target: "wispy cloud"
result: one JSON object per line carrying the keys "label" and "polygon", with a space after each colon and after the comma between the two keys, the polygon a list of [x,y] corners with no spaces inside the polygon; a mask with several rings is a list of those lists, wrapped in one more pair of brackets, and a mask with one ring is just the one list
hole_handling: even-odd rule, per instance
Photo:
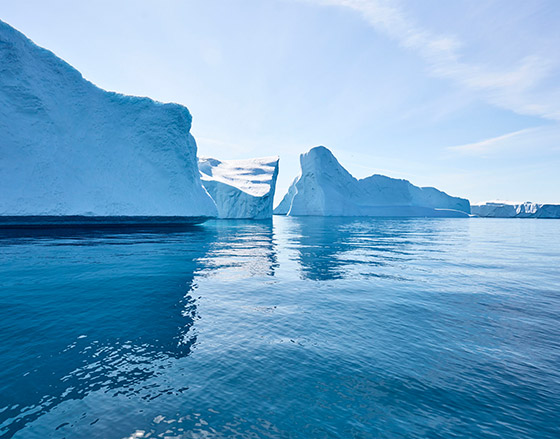
{"label": "wispy cloud", "polygon": [[452,80],[478,94],[489,103],[521,114],[532,115],[560,121],[560,88],[542,90],[542,83],[549,77],[557,66],[557,62],[551,58],[530,54],[520,60],[515,64],[504,67],[485,64],[477,64],[464,61],[461,51],[465,44],[455,36],[439,34],[419,25],[413,18],[409,16],[399,2],[392,0],[306,0],[319,4],[346,7],[356,11],[375,29],[392,39],[405,48],[413,51],[423,58],[427,64],[431,73],[435,76]]}
{"label": "wispy cloud", "polygon": [[456,154],[476,156],[485,156],[506,151],[510,154],[521,151],[538,152],[546,152],[557,153],[560,149],[559,138],[560,140],[560,126],[556,124],[549,126],[539,127],[524,129],[508,133],[498,136],[471,143],[448,147],[447,150],[452,153]]}
{"label": "wispy cloud", "polygon": [[517,138],[526,134],[534,133],[534,132],[539,129],[532,128],[520,130],[480,141],[466,144],[448,147],[448,150],[460,153],[477,155],[481,154],[485,154],[500,147],[505,143],[509,142],[512,138]]}

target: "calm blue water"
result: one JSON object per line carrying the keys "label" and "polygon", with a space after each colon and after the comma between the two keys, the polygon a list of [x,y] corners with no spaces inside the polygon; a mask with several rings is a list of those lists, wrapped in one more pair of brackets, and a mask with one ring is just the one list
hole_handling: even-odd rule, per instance
{"label": "calm blue water", "polygon": [[102,231],[0,232],[0,436],[19,438],[93,438],[162,437],[217,438],[560,438],[560,220],[434,219],[345,219],[276,217],[273,222],[210,222],[185,231],[138,230],[133,232]]}

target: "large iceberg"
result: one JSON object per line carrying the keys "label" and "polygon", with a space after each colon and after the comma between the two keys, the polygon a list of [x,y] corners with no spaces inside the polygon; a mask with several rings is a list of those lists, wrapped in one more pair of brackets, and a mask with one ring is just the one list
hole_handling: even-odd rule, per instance
{"label": "large iceberg", "polygon": [[229,219],[267,219],[272,217],[273,211],[273,202],[278,172],[278,157],[261,158],[242,160],[231,160],[223,161],[212,158],[199,158],[199,167],[203,184],[215,202],[218,210],[218,217]]}
{"label": "large iceberg", "polygon": [[406,180],[395,179],[380,175],[375,175],[359,180],[353,177],[347,170],[343,168],[331,152],[323,146],[319,146],[300,156],[301,173],[294,181],[281,202],[274,210],[274,214],[300,216],[306,215],[327,216],[381,216],[468,217],[470,212],[469,200],[450,196],[434,188],[428,187],[421,188],[413,185]]}
{"label": "large iceberg", "polygon": [[177,104],[163,104],[144,97],[133,97],[105,91],[84,79],[79,72],[49,51],[37,46],[18,31],[0,20],[0,216],[28,216],[209,217],[218,215],[215,205],[201,183],[198,169],[196,142],[190,133],[191,116],[187,108]]}
{"label": "large iceberg", "polygon": [[471,205],[471,210],[473,214],[481,217],[498,218],[560,218],[560,205],[556,204],[542,204],[530,202],[519,203],[503,201],[492,201],[484,203]]}

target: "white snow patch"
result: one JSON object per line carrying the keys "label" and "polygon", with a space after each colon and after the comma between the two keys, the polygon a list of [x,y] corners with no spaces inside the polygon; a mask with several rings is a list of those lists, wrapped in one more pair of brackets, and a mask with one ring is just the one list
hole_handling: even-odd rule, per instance
{"label": "white snow patch", "polygon": [[217,205],[219,218],[228,218],[263,219],[272,217],[274,195],[278,171],[278,157],[270,157],[240,160],[220,160],[202,156],[199,160],[199,166],[202,183],[208,191]]}

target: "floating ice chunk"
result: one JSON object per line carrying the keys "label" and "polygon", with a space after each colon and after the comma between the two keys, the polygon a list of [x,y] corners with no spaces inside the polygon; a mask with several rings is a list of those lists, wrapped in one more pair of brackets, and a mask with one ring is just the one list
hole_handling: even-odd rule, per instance
{"label": "floating ice chunk", "polygon": [[504,201],[491,201],[483,203],[474,204],[470,207],[473,214],[482,217],[505,218],[560,218],[560,205],[556,204],[542,204],[530,202],[521,203]]}

